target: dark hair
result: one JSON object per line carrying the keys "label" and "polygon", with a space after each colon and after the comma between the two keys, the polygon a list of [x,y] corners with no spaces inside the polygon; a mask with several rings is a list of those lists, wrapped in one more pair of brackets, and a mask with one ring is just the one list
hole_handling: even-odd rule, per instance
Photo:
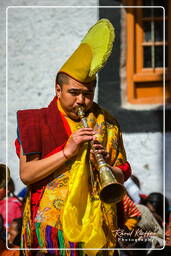
{"label": "dark hair", "polygon": [[158,192],[152,192],[154,193],[150,193],[147,198],[146,200],[147,204],[148,202],[151,203],[155,210],[158,215],[163,219],[163,205],[165,199],[165,218],[166,222],[168,222],[169,216],[169,202],[167,198],[163,196],[164,195]]}
{"label": "dark hair", "polygon": [[[67,74],[60,72],[62,73],[58,73],[56,77],[56,85],[59,84],[61,88],[63,85],[64,84],[68,84],[69,76]],[[95,87],[96,85],[96,80],[95,80],[91,82]],[[86,83],[85,84],[86,86]]]}
{"label": "dark hair", "polygon": [[131,178],[133,182],[137,185],[140,190],[141,188],[140,182],[137,176],[133,175],[131,175]]}
{"label": "dark hair", "polygon": [[20,246],[21,238],[22,224],[22,218],[15,218],[15,220],[14,218],[12,222],[16,222],[17,224],[16,228],[18,232],[18,233],[14,240],[13,244],[16,245]]}
{"label": "dark hair", "polygon": [[0,213],[0,233],[1,233],[3,229],[4,221],[2,215]]}
{"label": "dark hair", "polygon": [[15,185],[13,179],[10,177],[8,184],[8,196],[12,196],[11,195],[16,198],[19,202],[22,202],[22,199],[21,201],[19,197],[15,195]]}
{"label": "dark hair", "polygon": [[69,78],[67,74],[63,73],[58,73],[56,77],[56,84],[59,84],[61,88],[63,85],[63,84],[67,84],[68,82],[68,78]]}
{"label": "dark hair", "polygon": [[8,184],[8,189],[9,193],[8,191],[9,195],[11,194],[14,195],[15,190],[15,186],[14,182],[12,178],[10,178]]}
{"label": "dark hair", "polygon": [[1,214],[0,215],[0,241],[1,239],[4,243],[6,240],[6,232],[4,226],[4,220]]}

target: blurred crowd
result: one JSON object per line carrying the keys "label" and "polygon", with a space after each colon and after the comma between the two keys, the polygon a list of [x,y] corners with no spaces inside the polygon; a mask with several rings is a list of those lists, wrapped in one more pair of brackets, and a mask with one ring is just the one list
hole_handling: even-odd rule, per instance
{"label": "blurred crowd", "polygon": [[[171,220],[169,202],[167,198],[161,193],[155,192],[147,194],[141,191],[141,185],[139,180],[136,176],[132,175],[125,184],[127,194],[124,199],[125,204],[124,207],[126,217],[124,225],[117,230],[117,235],[118,247],[123,249],[118,251],[120,256],[143,255],[155,256],[160,255],[164,256],[171,255]],[[22,215],[27,194],[27,188],[23,188],[16,196],[15,191],[15,185],[10,175],[10,171],[4,164],[0,164],[0,256],[22,256],[23,254],[22,250],[20,250],[21,233],[22,225]],[[8,173],[7,182],[8,180],[8,186],[6,186],[6,173]]]}
{"label": "blurred crowd", "polygon": [[152,256],[167,256],[171,255],[171,216],[170,212],[171,210],[168,199],[161,193],[155,192],[148,194],[141,191],[141,185],[139,180],[136,176],[132,175],[124,184],[126,188],[128,195],[132,202],[140,212],[141,216],[135,227],[133,227],[133,231],[131,234],[131,240],[129,234],[123,239],[121,247],[126,249],[120,251],[120,256],[129,256],[133,255],[138,256],[143,256],[147,255]]}
{"label": "blurred crowd", "polygon": [[[0,256],[17,256],[22,255],[22,251],[18,250],[20,247],[21,236],[22,222],[22,216],[24,205],[24,199],[26,195],[26,188],[24,188],[17,196],[15,193],[15,185],[11,177],[10,176],[10,172],[8,168],[3,164],[0,164]],[[6,173],[8,173],[7,182],[8,180],[8,186],[6,186]],[[6,249],[9,248],[10,250]]]}

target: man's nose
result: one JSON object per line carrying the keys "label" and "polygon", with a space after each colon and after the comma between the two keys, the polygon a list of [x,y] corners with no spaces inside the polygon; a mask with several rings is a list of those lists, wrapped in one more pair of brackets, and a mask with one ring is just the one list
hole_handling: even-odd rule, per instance
{"label": "man's nose", "polygon": [[83,94],[81,92],[77,97],[77,103],[80,104],[84,104],[85,102],[85,98]]}

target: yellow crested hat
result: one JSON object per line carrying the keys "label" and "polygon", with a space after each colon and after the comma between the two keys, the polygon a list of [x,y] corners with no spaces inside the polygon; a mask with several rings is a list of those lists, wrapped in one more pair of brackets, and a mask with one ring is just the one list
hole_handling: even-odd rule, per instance
{"label": "yellow crested hat", "polygon": [[79,46],[59,70],[58,73],[65,73],[76,80],[83,83],[88,83],[96,79],[96,74],[105,64],[112,51],[113,44],[115,37],[114,28],[108,19],[100,19],[96,24],[91,27],[81,42]]}

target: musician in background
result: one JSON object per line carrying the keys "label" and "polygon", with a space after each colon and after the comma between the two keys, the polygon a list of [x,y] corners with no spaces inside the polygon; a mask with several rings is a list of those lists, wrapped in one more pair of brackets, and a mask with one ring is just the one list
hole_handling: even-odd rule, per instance
{"label": "musician in background", "polygon": [[[122,212],[117,213],[117,205],[113,203],[109,204],[102,202],[99,198],[100,183],[96,160],[88,142],[94,141],[95,150],[102,154],[107,163],[112,167],[112,171],[119,183],[123,183],[131,174],[131,170],[125,154],[120,127],[117,121],[97,104],[93,100],[96,83],[96,73],[103,67],[111,52],[115,35],[113,25],[106,19],[101,19],[88,32],[77,49],[59,70],[56,79],[56,95],[48,107],[40,109],[18,111],[18,138],[15,143],[20,160],[20,178],[28,186],[29,190],[24,212],[22,235],[22,248],[46,248],[45,254],[52,253],[56,255],[78,255],[84,252],[73,248],[84,248],[85,253],[90,256],[98,253],[98,248],[116,248],[116,231],[118,223],[122,223]],[[89,128],[83,128],[77,113],[78,105],[84,108]],[[33,251],[26,250],[25,255],[33,255]],[[52,248],[63,248],[69,250],[52,250]],[[90,169],[94,174],[92,179],[90,175]],[[88,250],[88,248],[95,248],[95,250]]]}

